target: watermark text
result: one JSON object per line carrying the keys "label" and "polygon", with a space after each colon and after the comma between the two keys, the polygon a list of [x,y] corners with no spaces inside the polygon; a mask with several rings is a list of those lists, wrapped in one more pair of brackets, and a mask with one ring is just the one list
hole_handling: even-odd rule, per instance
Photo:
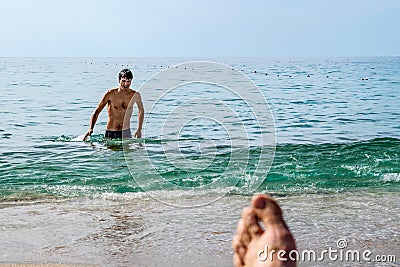
{"label": "watermark text", "polygon": [[339,239],[336,244],[336,248],[329,247],[321,251],[309,250],[301,250],[303,251],[293,250],[288,251],[284,250],[277,250],[271,249],[267,246],[257,252],[258,260],[263,262],[270,261],[279,261],[284,262],[288,261],[307,262],[322,262],[327,261],[338,262],[336,261],[345,262],[381,262],[396,263],[396,255],[374,255],[373,251],[367,249],[365,250],[346,249],[348,245],[347,240],[343,239]]}

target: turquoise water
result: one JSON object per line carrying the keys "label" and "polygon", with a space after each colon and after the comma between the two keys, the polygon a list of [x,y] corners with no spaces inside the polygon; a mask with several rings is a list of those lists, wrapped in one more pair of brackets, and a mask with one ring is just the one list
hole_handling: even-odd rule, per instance
{"label": "turquoise water", "polygon": [[[141,157],[149,156],[157,162],[156,171],[164,178],[184,190],[196,190],[218,179],[218,187],[229,187],[231,193],[245,194],[247,181],[252,180],[262,147],[258,147],[256,135],[251,133],[243,139],[253,140],[248,154],[238,158],[236,164],[225,174],[232,152],[226,133],[210,122],[197,123],[184,127],[180,138],[163,139],[149,131],[143,139],[129,142],[128,148],[139,156],[137,169],[129,171],[125,158],[124,145],[117,141],[104,141],[103,134],[107,118],[105,109],[101,114],[90,142],[80,142],[79,138],[87,129],[90,116],[105,90],[117,85],[117,74],[121,68],[130,67],[135,73],[133,87],[138,88],[153,75],[174,65],[192,59],[155,58],[2,58],[0,66],[1,105],[0,114],[0,200],[63,197],[92,196],[107,193],[139,192],[144,191],[134,179],[147,171],[140,168]],[[260,88],[270,105],[276,128],[276,148],[275,155],[269,174],[255,179],[265,179],[256,191],[281,194],[316,193],[334,193],[355,190],[400,190],[400,104],[400,57],[385,58],[270,59],[241,58],[207,59],[224,63],[247,76]],[[198,171],[189,170],[173,164],[158,154],[166,147],[171,149],[174,155],[183,153],[191,165],[212,147],[215,155],[211,165]],[[171,107],[179,106],[179,99],[190,94],[183,89],[170,99],[165,100]],[[145,190],[171,190],[156,183]],[[213,137],[212,143],[198,148],[211,132]],[[150,107],[148,100],[151,96],[142,91],[146,109]],[[213,97],[227,98],[226,94],[218,92]],[[132,119],[132,129],[136,127],[136,112]],[[174,152],[174,143],[179,143],[180,149]]]}
{"label": "turquoise water", "polygon": [[[279,194],[306,193],[333,193],[357,189],[370,190],[374,189],[399,190],[399,162],[400,140],[392,138],[382,138],[367,141],[353,142],[345,144],[281,144],[277,146],[274,162],[268,175],[258,190]],[[45,155],[34,151],[8,152],[3,152],[1,156],[8,160],[2,160],[2,198],[21,198],[45,196],[88,196],[100,193],[115,193],[138,192],[143,191],[133,178],[128,170],[121,147],[117,145],[113,147],[100,141],[97,147],[68,141],[67,138],[48,139],[48,145],[38,145],[31,149],[46,150]],[[217,158],[216,166],[212,166],[207,169],[195,174],[190,173],[177,169],[165,164],[162,177],[172,177],[174,182],[183,187],[190,187],[195,188],[220,175],[229,159],[229,152]],[[249,166],[252,166],[252,157],[257,158],[259,152],[255,149],[250,152]],[[234,192],[240,193],[243,185],[239,182]],[[154,190],[161,189],[155,186]],[[224,179],[229,180],[229,176]]]}

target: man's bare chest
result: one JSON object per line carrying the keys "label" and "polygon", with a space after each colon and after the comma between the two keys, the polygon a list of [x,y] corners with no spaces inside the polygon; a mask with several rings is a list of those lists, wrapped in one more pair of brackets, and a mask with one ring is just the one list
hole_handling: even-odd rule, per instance
{"label": "man's bare chest", "polygon": [[132,99],[132,96],[126,96],[128,97],[112,98],[108,100],[108,105],[109,109],[112,109],[121,111],[126,110],[129,108],[131,109],[132,107],[132,103],[130,103]]}

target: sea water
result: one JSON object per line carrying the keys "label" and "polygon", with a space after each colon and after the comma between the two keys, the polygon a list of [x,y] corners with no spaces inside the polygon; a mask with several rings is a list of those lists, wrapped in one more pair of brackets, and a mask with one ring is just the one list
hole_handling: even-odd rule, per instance
{"label": "sea water", "polygon": [[[400,57],[381,58],[0,58],[0,162],[1,262],[58,262],[96,264],[102,266],[184,266],[188,264],[199,266],[230,266],[232,256],[230,244],[242,208],[247,204],[254,191],[271,194],[279,200],[299,247],[306,249],[323,249],[345,236],[354,248],[368,248],[383,253],[399,255],[398,223],[400,187],[400,90]],[[161,110],[151,109],[154,96],[145,86],[157,73],[180,67],[182,63],[192,61],[223,63],[242,77],[229,82],[241,84],[243,76],[255,84],[264,97],[259,99],[273,119],[274,151],[269,154],[270,161],[260,161],[261,153],[271,147],[259,144],[257,127],[253,127],[240,141],[249,141],[247,146],[232,147],[230,128],[236,129],[251,124],[251,118],[240,122],[216,117],[221,104],[240,108],[242,101],[206,83],[179,88],[171,94],[161,94]],[[176,110],[196,99],[212,98],[218,102],[195,106],[196,110],[184,111],[182,116],[199,119],[164,126],[177,131],[161,135],[154,129],[163,129],[162,120],[147,126],[143,138],[129,141],[105,140],[104,133],[107,117],[105,109],[100,116],[89,142],[80,141],[88,128],[90,116],[105,91],[118,85],[118,71],[129,67],[135,74],[132,87],[140,90],[145,105],[146,117]],[[138,177],[154,178],[144,160],[150,160],[157,176],[151,184]],[[262,176],[253,171],[260,165],[273,163]],[[302,263],[311,266],[330,264],[344,266],[343,262],[314,263]],[[131,123],[132,132],[137,129],[136,108]],[[202,70],[194,68],[185,68],[189,76]],[[248,188],[252,180],[260,181],[256,188]],[[213,73],[219,71],[211,68],[206,71]],[[209,114],[200,118],[197,114]],[[238,156],[232,160],[235,151]]]}

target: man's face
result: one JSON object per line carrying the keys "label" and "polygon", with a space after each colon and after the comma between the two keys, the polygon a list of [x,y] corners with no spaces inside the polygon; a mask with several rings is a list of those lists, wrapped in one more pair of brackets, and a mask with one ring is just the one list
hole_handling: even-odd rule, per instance
{"label": "man's face", "polygon": [[120,81],[120,88],[123,89],[129,89],[132,80],[130,79],[125,78],[121,78]]}

